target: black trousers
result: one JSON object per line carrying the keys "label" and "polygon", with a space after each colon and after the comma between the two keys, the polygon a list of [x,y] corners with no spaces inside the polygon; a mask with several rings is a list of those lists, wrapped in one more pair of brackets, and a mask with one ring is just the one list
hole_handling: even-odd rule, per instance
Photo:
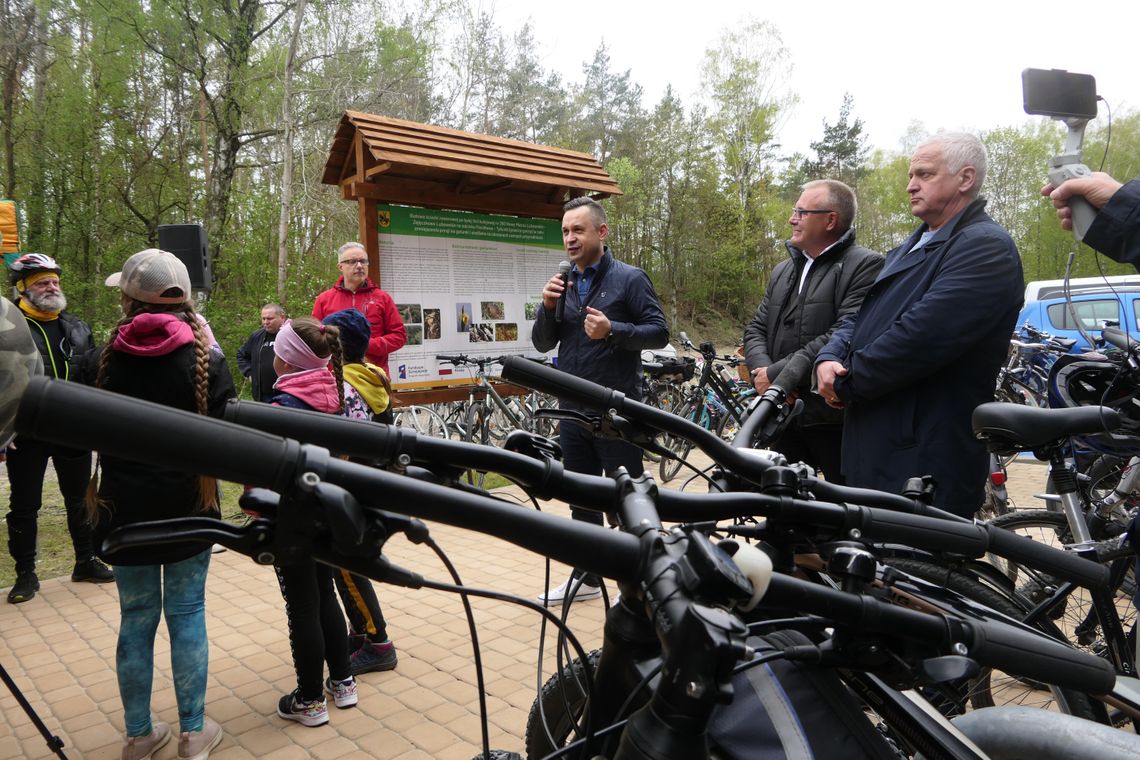
{"label": "black trousers", "polygon": [[334,591],[333,575],[337,570],[307,558],[294,564],[274,567],[285,600],[290,642],[301,698],[306,701],[323,699],[324,664],[328,662],[329,676],[335,680],[344,680],[350,676],[348,636],[344,617]]}
{"label": "black trousers", "polygon": [[37,522],[42,503],[43,484],[49,457],[55,469],[66,512],[68,529],[70,533],[77,563],[92,558],[91,532],[84,501],[86,491],[91,475],[91,452],[42,443],[22,436],[7,451],[6,465],[11,492],[9,510],[6,519],[8,530],[8,549],[14,560],[17,573],[35,570],[37,549]]}
{"label": "black trousers", "polygon": [[[569,422],[561,422],[559,440],[562,450],[564,468],[569,471],[595,475],[611,475],[623,465],[632,477],[640,476],[644,471],[641,449],[635,445],[620,441],[596,440],[591,432],[580,426]],[[604,525],[604,514],[570,505],[572,519]],[[601,579],[596,575],[588,574],[585,581],[589,585],[600,585]],[[580,574],[577,569],[574,574]]]}
{"label": "black trousers", "polygon": [[[341,569],[334,572],[334,578],[352,633],[367,635],[370,641],[379,643],[388,640],[385,619],[371,580],[363,575],[355,574]],[[374,422],[390,425],[394,420],[394,414],[390,404],[388,409],[374,416]],[[353,462],[373,466],[377,463],[365,459],[349,458]]]}
{"label": "black trousers", "polygon": [[822,472],[827,481],[839,485],[845,485],[845,480],[841,473],[842,425],[821,425],[804,427],[798,424],[798,420],[793,420],[781,437],[771,448],[786,456],[790,463],[801,461]]}
{"label": "black trousers", "polygon": [[388,640],[385,619],[371,580],[364,576],[339,569],[334,572],[334,578],[352,633],[367,635],[370,641],[379,643]]}

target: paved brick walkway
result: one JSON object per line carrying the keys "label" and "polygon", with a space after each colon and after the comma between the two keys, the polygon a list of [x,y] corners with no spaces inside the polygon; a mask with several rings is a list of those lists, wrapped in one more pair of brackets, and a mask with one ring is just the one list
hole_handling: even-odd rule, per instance
{"label": "paved brick walkway", "polygon": [[[341,711],[330,705],[330,724],[311,729],[279,719],[274,712],[277,699],[295,686],[280,594],[272,571],[234,552],[214,555],[206,593],[211,653],[207,713],[224,726],[225,739],[211,757],[220,760],[255,758],[378,758],[468,760],[480,752],[479,713],[469,635],[458,594],[383,586],[378,590],[400,658],[397,670],[361,676],[359,707]],[[75,584],[61,578],[45,581],[35,600],[19,605],[0,604],[0,660],[51,731],[63,738],[68,757],[107,760],[120,757],[122,712],[113,668],[119,609],[114,585]],[[473,597],[485,670],[491,747],[522,752],[526,716],[535,693],[538,616],[516,605]],[[497,540],[463,530],[433,524],[432,533],[470,586],[531,597],[541,588],[544,569],[542,558]],[[53,757],[41,737],[9,692],[0,685],[0,759]],[[428,549],[397,538],[388,543],[385,554],[398,565],[444,583],[448,580],[442,565]],[[169,669],[169,644],[164,626],[160,626],[152,710],[162,719],[177,725],[177,716]],[[572,606],[570,624],[587,649],[600,643],[603,604],[599,599]],[[1021,508],[1035,506],[1031,497],[1044,481],[1044,467],[1018,464],[1011,471],[1011,493]],[[546,675],[553,671],[551,647],[554,637],[548,630]],[[177,756],[173,742],[155,756],[161,760]],[[567,568],[556,565],[554,586],[566,575]],[[545,507],[565,515],[564,505]]]}

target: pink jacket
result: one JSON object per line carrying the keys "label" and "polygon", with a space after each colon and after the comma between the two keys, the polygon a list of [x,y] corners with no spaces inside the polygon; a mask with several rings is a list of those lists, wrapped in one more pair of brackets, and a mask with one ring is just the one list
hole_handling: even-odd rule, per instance
{"label": "pink jacket", "polygon": [[337,311],[353,308],[365,315],[373,329],[366,354],[366,360],[381,367],[390,378],[388,355],[402,348],[407,342],[406,330],[391,296],[368,280],[354,292],[345,289],[342,276],[334,287],[319,294],[315,301],[312,316],[319,320]]}
{"label": "pink jacket", "polygon": [[[340,412],[340,400],[337,389],[335,377],[326,367],[304,370],[279,376],[273,387],[277,394],[273,399],[274,403],[295,408],[306,408],[321,412],[334,414]],[[296,404],[287,399],[282,398],[280,394],[284,394],[302,403]]]}

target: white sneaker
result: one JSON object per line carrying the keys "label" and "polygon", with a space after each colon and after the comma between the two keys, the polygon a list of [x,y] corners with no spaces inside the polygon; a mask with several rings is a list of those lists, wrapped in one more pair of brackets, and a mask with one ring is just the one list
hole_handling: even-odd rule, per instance
{"label": "white sneaker", "polygon": [[[546,594],[538,595],[537,601],[548,606],[557,606],[563,604],[568,594],[568,590],[574,585],[578,583],[577,579],[572,579],[551,590]],[[593,586],[583,583],[578,586],[573,598],[577,601],[599,598],[602,596],[602,590],[600,586]]]}
{"label": "white sneaker", "polygon": [[353,677],[349,676],[345,681],[334,681],[331,677],[326,679],[324,687],[325,692],[334,699],[335,707],[342,708],[347,708],[357,705],[358,701],[358,691],[357,686]]}

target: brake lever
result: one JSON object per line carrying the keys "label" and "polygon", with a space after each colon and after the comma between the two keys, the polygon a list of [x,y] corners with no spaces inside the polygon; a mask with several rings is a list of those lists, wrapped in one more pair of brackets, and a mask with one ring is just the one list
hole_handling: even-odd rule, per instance
{"label": "brake lever", "polygon": [[[502,447],[505,450],[521,454],[540,461],[562,461],[562,449],[560,443],[555,439],[522,430],[513,430],[507,437]],[[554,410],[538,410],[534,416],[541,418],[547,418],[545,412]]]}
{"label": "brake lever", "polygon": [[216,518],[201,516],[138,523],[118,528],[111,532],[103,542],[103,552],[112,556],[119,551],[165,544],[197,541],[206,545],[215,543],[247,556],[260,564],[272,564],[276,559],[273,547],[276,530],[274,520],[267,518],[257,518],[245,526],[232,525]]}
{"label": "brake lever", "polygon": [[659,455],[671,457],[675,455],[658,442],[656,433],[628,419],[614,413],[598,415],[588,415],[577,410],[548,409],[535,412],[544,418],[577,424],[589,430],[594,437],[606,440],[618,440],[630,443],[642,449]]}

